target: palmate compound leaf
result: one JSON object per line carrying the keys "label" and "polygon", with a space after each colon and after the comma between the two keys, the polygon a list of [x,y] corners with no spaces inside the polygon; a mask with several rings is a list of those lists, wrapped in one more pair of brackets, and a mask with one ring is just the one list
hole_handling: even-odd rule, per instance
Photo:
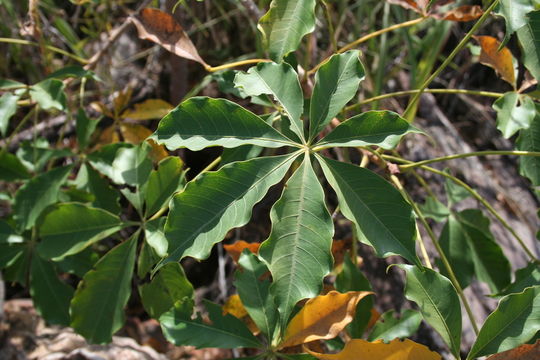
{"label": "palmate compound leaf", "polygon": [[169,150],[173,150],[184,147],[194,151],[197,151],[209,146],[220,146],[231,148],[246,144],[250,144],[273,148],[285,146],[298,146],[296,143],[287,138],[269,125],[261,118],[240,106],[225,99],[215,99],[204,97],[193,97],[183,102],[161,120],[156,132],[150,137],[160,144],[164,144]]}
{"label": "palmate compound leaf", "polygon": [[270,284],[269,279],[260,279],[264,274],[268,272],[266,265],[261,261],[253,253],[246,249],[240,256],[238,263],[240,267],[235,274],[235,279],[234,283],[243,304],[248,313],[262,333],[266,335],[270,339],[272,339],[278,322],[278,312],[275,305],[274,298],[269,292]]}
{"label": "palmate compound leaf", "polygon": [[317,340],[328,339],[334,338],[353,320],[357,305],[365,296],[372,294],[372,292],[362,291],[353,291],[345,293],[340,293],[336,291],[331,291],[325,295],[320,295],[307,301],[303,308],[293,317],[286,328],[284,337],[278,348],[283,348],[302,344]]}
{"label": "palmate compound leaf", "polygon": [[312,140],[342,109],[349,100],[354,96],[358,89],[359,83],[365,78],[365,71],[359,57],[360,53],[357,49],[340,54],[333,55],[325,64],[320,67],[315,76],[315,84],[310,104],[310,126],[309,139]]}
{"label": "palmate compound leaf", "polygon": [[353,117],[340,124],[330,133],[316,144],[316,148],[327,148],[339,146],[357,147],[359,146],[376,145],[386,149],[393,149],[399,142],[401,137],[409,133],[422,133],[417,129],[396,113],[388,111],[369,111]]}
{"label": "palmate compound leaf", "polygon": [[193,320],[190,311],[186,311],[186,306],[179,304],[169,311],[165,313],[160,317],[159,321],[164,334],[167,339],[176,345],[189,345],[198,348],[206,348],[210,347],[219,348],[234,348],[241,347],[258,348],[263,346],[252,334],[243,322],[230,314],[222,315],[222,310],[220,306],[205,300],[205,306],[208,312],[210,322],[205,321],[199,316]]}
{"label": "palmate compound leaf", "polygon": [[331,271],[333,261],[331,253],[332,238],[334,230],[332,220],[324,202],[324,192],[312,167],[310,156],[306,153],[304,161],[287,182],[281,197],[274,205],[271,211],[272,229],[269,238],[263,242],[259,249],[259,255],[267,264],[272,274],[273,280],[270,290],[276,300],[280,314],[280,322],[283,329],[295,304],[301,299],[313,297],[320,293],[323,278]]}
{"label": "palmate compound leaf", "polygon": [[136,232],[131,238],[112,249],[99,260],[93,269],[86,274],[78,286],[71,304],[71,326],[91,343],[106,343],[112,341],[112,335],[122,327],[125,318],[123,309],[127,303],[131,293],[131,281],[134,269],[138,232]]}
{"label": "palmate compound leaf", "polygon": [[168,256],[165,262],[177,261],[187,256],[199,259],[205,259],[209,254],[212,247],[215,243],[220,242],[230,229],[244,225],[250,220],[252,207],[262,199],[270,187],[281,181],[298,153],[280,156],[256,158],[248,161],[231,163],[214,172],[207,172],[188,183],[182,192],[173,197],[165,229],[165,235],[169,241]]}
{"label": "palmate compound leaf", "polygon": [[304,101],[301,86],[297,75],[292,66],[286,63],[279,64],[265,62],[267,63],[260,63],[255,67],[250,68],[247,73],[237,73],[234,81],[236,87],[241,89],[247,96],[258,96],[264,94],[271,95],[280,103],[291,122],[290,128],[300,139],[304,139],[304,132],[302,122],[300,118],[302,114]]}
{"label": "palmate compound leaf", "polygon": [[400,255],[412,263],[420,264],[415,252],[415,225],[411,207],[403,198],[400,193],[385,180],[369,170],[353,165],[332,160],[321,156],[316,156],[322,167],[325,176],[337,195],[341,211],[344,216],[355,223],[359,230],[364,236],[369,245],[373,246],[379,256],[388,256],[394,254]]}
{"label": "palmate compound leaf", "polygon": [[441,360],[441,355],[431,351],[425,346],[408,339],[402,341],[396,339],[387,344],[380,340],[374,342],[370,342],[360,339],[353,339],[348,342],[340,353],[334,354],[323,354],[312,351],[308,348],[304,347],[310,354],[321,360],[351,360],[355,359],[392,360]]}
{"label": "palmate compound leaf", "polygon": [[455,289],[449,280],[435,271],[422,267],[407,265],[395,265],[406,271],[407,281],[405,291],[405,297],[418,305],[419,309],[423,316],[424,320],[438,332],[449,347],[452,353],[459,358],[461,335],[461,327],[462,323],[460,303],[459,298]]}
{"label": "palmate compound leaf", "polygon": [[266,46],[270,54],[270,58],[277,62],[281,62],[284,56],[297,49],[303,37],[314,30],[315,26],[315,13],[316,0],[298,0],[294,1],[286,0],[273,0],[270,5],[270,9],[264,16],[260,18],[258,26],[264,37]]}
{"label": "palmate compound leaf", "polygon": [[502,298],[496,310],[489,315],[481,329],[475,342],[467,358],[469,360],[478,357],[501,352],[512,349],[531,340],[540,329],[540,286],[527,287],[523,292],[509,295]]}

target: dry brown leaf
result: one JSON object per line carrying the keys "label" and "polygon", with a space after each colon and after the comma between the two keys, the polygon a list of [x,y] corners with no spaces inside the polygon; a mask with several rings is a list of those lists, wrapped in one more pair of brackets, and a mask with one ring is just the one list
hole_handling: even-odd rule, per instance
{"label": "dry brown leaf", "polygon": [[497,354],[491,356],[486,360],[535,360],[540,359],[540,339],[534,344],[525,344],[513,349]]}
{"label": "dry brown leaf", "polygon": [[163,117],[170,111],[173,109],[173,106],[169,103],[163,100],[157,99],[149,99],[134,105],[134,109],[129,109],[123,112],[121,116],[123,118],[128,118],[134,120],[141,121],[155,119],[159,119]]}
{"label": "dry brown leaf", "polygon": [[503,47],[499,52],[500,43],[496,38],[489,36],[474,36],[475,39],[481,47],[481,52],[479,60],[482,64],[492,67],[500,76],[504,80],[511,84],[514,89],[516,86],[516,82],[513,61],[513,57],[510,51],[507,47]]}
{"label": "dry brown leaf", "polygon": [[115,126],[113,125],[104,129],[101,133],[98,139],[97,143],[97,147],[98,147],[109,144],[119,142],[120,140],[119,136],[115,130]]}
{"label": "dry brown leaf", "polygon": [[[120,130],[124,141],[133,144],[138,145],[146,139],[152,134],[152,131],[142,125],[136,124],[124,123],[120,125]],[[160,161],[169,155],[163,145],[159,145],[152,140],[148,140],[148,141],[152,148],[150,155],[155,162],[159,162]]]}
{"label": "dry brown leaf", "polygon": [[239,240],[232,244],[227,244],[223,245],[223,246],[227,253],[231,256],[235,263],[237,263],[240,256],[244,249],[247,249],[253,253],[257,255],[260,243],[249,243],[243,240]]}
{"label": "dry brown leaf", "polygon": [[206,68],[210,67],[200,56],[196,48],[187,35],[180,24],[169,14],[157,9],[146,8],[140,11],[138,15],[131,17],[131,20],[138,30],[139,38],[152,41],[178,56],[198,62]]}
{"label": "dry brown leaf", "polygon": [[133,88],[129,87],[124,90],[120,91],[119,91],[114,94],[113,105],[113,110],[115,115],[118,116],[128,105],[133,93]]}
{"label": "dry brown leaf", "polygon": [[359,301],[366,296],[372,294],[372,292],[362,291],[353,291],[345,293],[340,293],[336,291],[331,291],[325,295],[321,295],[307,301],[305,305],[293,318],[288,325],[285,334],[284,338],[278,348],[294,346],[316,340],[335,338],[353,319],[356,311],[356,307]]}
{"label": "dry brown leaf", "polygon": [[366,359],[389,360],[441,360],[441,356],[423,345],[417,343],[408,339],[403,341],[396,339],[387,344],[380,340],[374,342],[370,342],[359,339],[353,339],[347,343],[342,351],[336,354],[324,354],[315,352],[304,346],[304,349],[312,355],[321,360],[347,360]]}
{"label": "dry brown leaf", "polygon": [[434,17],[445,20],[461,22],[465,22],[475,20],[482,16],[483,12],[482,8],[477,5],[464,5],[453,9],[443,14],[434,15]]}
{"label": "dry brown leaf", "polygon": [[407,9],[409,9],[419,13],[424,13],[425,10],[430,0],[387,0],[389,3],[401,6]]}

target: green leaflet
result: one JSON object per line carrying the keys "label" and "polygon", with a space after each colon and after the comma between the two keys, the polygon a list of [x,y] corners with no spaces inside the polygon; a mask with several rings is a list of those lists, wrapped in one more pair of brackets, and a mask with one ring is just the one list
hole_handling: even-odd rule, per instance
{"label": "green leaflet", "polygon": [[374,326],[367,340],[370,341],[381,339],[385,342],[389,342],[396,338],[406,338],[411,336],[416,333],[422,320],[422,315],[417,311],[408,309],[403,311],[399,319],[394,316],[395,312],[394,310],[388,311],[381,315],[380,319]]}
{"label": "green leaflet", "polygon": [[26,179],[30,178],[30,174],[27,169],[19,159],[14,155],[3,149],[0,152],[0,180],[7,181],[13,181]]}
{"label": "green leaflet", "polygon": [[66,95],[64,91],[65,85],[61,80],[55,79],[46,79],[30,87],[30,96],[33,101],[37,102],[42,109],[47,110],[54,109],[62,111],[66,109]]}
{"label": "green leaflet", "polygon": [[[463,228],[463,226],[454,216],[450,216],[444,226],[440,236],[439,242],[442,249],[453,269],[456,277],[461,287],[464,289],[470,285],[475,273],[474,262],[469,249],[468,235]],[[443,266],[439,266],[441,274],[447,276],[446,270]]]}
{"label": "green leaflet", "polygon": [[298,75],[290,65],[286,63],[279,64],[265,62],[267,63],[260,63],[255,67],[251,67],[247,73],[238,73],[235,78],[235,86],[242,89],[244,93],[250,96],[258,96],[264,94],[271,95],[282,105],[285,112],[291,122],[291,129],[300,139],[304,138],[303,124],[300,118],[302,114],[304,101],[301,86],[298,79]]}
{"label": "green leaflet", "polygon": [[78,146],[80,150],[84,150],[88,145],[91,137],[95,130],[98,123],[99,123],[99,119],[89,119],[85,112],[82,108],[78,110],[76,118],[76,133],[78,142]]}
{"label": "green leaflet", "polygon": [[[139,146],[128,148],[119,148],[112,165],[113,174],[111,178],[113,181],[119,184],[126,184],[139,187],[145,184],[149,176],[153,166],[149,155],[151,148],[147,142],[142,142]],[[140,201],[142,204],[142,195],[138,194],[140,197]]]}
{"label": "green leaflet", "polygon": [[168,251],[169,255],[166,261],[177,261],[187,256],[199,259],[205,259],[209,254],[212,247],[215,243],[220,242],[230,229],[244,225],[250,220],[252,207],[261,200],[271,186],[280,181],[286,173],[297,154],[258,158],[242,162],[234,162],[223,167],[218,171],[205,173],[188,183],[182,192],[173,197],[170,204],[171,209],[167,218],[165,233],[169,243]]}
{"label": "green leaflet", "polygon": [[151,216],[162,208],[170,199],[175,192],[178,191],[183,181],[183,165],[182,160],[178,157],[168,157],[160,161],[157,171],[156,169],[151,172],[146,185],[145,194],[145,198],[146,206],[145,213],[147,216]]}
{"label": "green leaflet", "polygon": [[265,264],[258,259],[257,256],[246,250],[241,255],[238,262],[240,266],[236,272],[234,284],[236,288],[244,306],[248,313],[262,333],[266,335],[269,339],[272,339],[277,325],[278,315],[274,297],[270,293],[270,281],[267,279],[259,280],[268,270]]}
{"label": "green leaflet", "polygon": [[45,215],[41,224],[39,224],[38,230],[42,241],[38,246],[38,250],[43,257],[47,258],[62,259],[63,257],[71,255],[81,251],[90,245],[120,230],[125,226],[121,220],[116,216],[104,210],[90,207],[86,205],[78,203],[63,203],[56,205]]}
{"label": "green leaflet", "polygon": [[340,54],[333,55],[325,64],[320,67],[315,76],[315,84],[310,104],[310,122],[309,139],[313,140],[318,133],[332,120],[353,97],[357,91],[359,84],[365,77],[365,72],[362,64],[359,58],[360,53],[357,49]]}
{"label": "green leaflet", "polygon": [[82,164],[76,179],[75,183],[78,189],[86,191],[94,195],[94,199],[91,204],[94,207],[101,208],[115,214],[119,214],[121,209],[119,203],[119,199],[120,197],[118,191],[111,186],[108,181],[100,176],[99,173],[86,163]]}
{"label": "green leaflet", "polygon": [[167,256],[167,250],[168,244],[166,238],[164,234],[164,227],[166,219],[165,217],[160,217],[153,220],[147,221],[144,231],[146,243],[148,244],[159,257],[163,257]]}
{"label": "green leaflet", "polygon": [[531,73],[536,80],[540,80],[540,33],[538,30],[540,27],[540,10],[536,11],[532,11],[526,15],[528,19],[527,24],[517,30],[518,39],[522,46],[524,59],[523,60],[525,66]]}
{"label": "green leaflet", "polygon": [[482,356],[501,352],[512,349],[527,342],[533,338],[540,328],[540,286],[534,286],[525,289],[523,292],[509,295],[503,298],[494,312],[489,315],[481,329],[475,342],[467,358],[467,360]]}
{"label": "green leaflet", "polygon": [[138,231],[130,239],[122,243],[111,250],[99,260],[94,269],[88,272],[78,286],[71,304],[71,326],[91,343],[106,343],[112,341],[112,335],[122,327],[125,318],[123,310],[128,301],[131,291],[131,281],[133,274],[137,244]]}
{"label": "green leaflet", "polygon": [[529,127],[535,116],[536,112],[535,105],[532,99],[526,95],[521,95],[516,92],[508,92],[494,102],[493,108],[497,113],[497,127],[502,133],[505,138],[509,138],[519,130],[529,128]]}
{"label": "green leaflet", "polygon": [[[519,136],[516,142],[516,146],[517,150],[528,151],[540,151],[540,142],[537,140],[540,139],[540,105],[536,103],[536,115],[528,129],[524,129],[520,131]],[[528,178],[531,182],[533,186],[540,186],[540,157],[534,157],[520,157],[520,174]]]}
{"label": "green leaflet", "polygon": [[522,292],[525,288],[539,284],[540,284],[540,266],[534,262],[530,262],[527,266],[516,271],[515,276],[514,282],[509,285],[499,293],[494,296],[502,296],[514,293]]}
{"label": "green leaflet", "polygon": [[199,315],[196,319],[191,319],[191,314],[187,314],[183,308],[175,307],[161,316],[159,320],[164,334],[168,340],[177,345],[190,345],[199,348],[206,348],[210,347],[221,348],[233,348],[242,347],[259,348],[263,345],[252,335],[250,331],[242,321],[229,314],[223,316],[221,307],[205,300],[205,306],[208,311],[209,317],[211,321],[211,325],[203,322]]}
{"label": "green leaflet", "polygon": [[424,319],[429,324],[440,334],[455,356],[459,358],[461,335],[461,311],[459,298],[454,287],[447,278],[432,270],[421,267],[409,265],[395,265],[406,271],[407,281],[405,291],[406,298],[414,302],[418,305]]}
{"label": "green leaflet", "polygon": [[314,30],[315,26],[315,11],[316,0],[273,0],[270,5],[270,9],[264,16],[260,18],[258,28],[262,33],[271,59],[277,62],[281,62],[284,56],[297,49],[303,37]]}
{"label": "green leaflet", "polygon": [[151,137],[160,144],[164,144],[170,151],[183,147],[196,151],[209,146],[221,146],[229,148],[245,144],[250,144],[274,148],[285,146],[296,146],[293,142],[266,123],[263,119],[234,103],[224,99],[215,99],[204,97],[193,97],[183,102],[161,120],[156,131]]}
{"label": "green leaflet", "polygon": [[16,113],[17,107],[17,102],[21,96],[14,95],[6,91],[0,98],[0,134],[5,137],[8,127],[9,123],[9,119]]}
{"label": "green leaflet", "polygon": [[13,207],[14,217],[17,222],[21,230],[26,230],[33,226],[41,213],[46,207],[56,202],[58,197],[58,193],[62,185],[66,180],[73,166],[67,166],[55,168],[47,172],[34,177],[30,180],[18,190],[15,196]]}
{"label": "green leaflet", "polygon": [[186,277],[184,271],[179,263],[169,263],[160,269],[160,271],[153,277],[151,282],[140,286],[139,291],[144,308],[152,318],[157,319],[164,313],[171,309],[177,301],[189,301],[193,303],[194,290],[193,287]]}
{"label": "green leaflet", "polygon": [[388,111],[369,111],[353,117],[340,124],[329,134],[316,144],[317,148],[327,148],[339,146],[357,147],[359,146],[376,145],[386,149],[392,149],[398,144],[402,136],[414,132],[419,133],[421,132],[396,113]]}
{"label": "green leaflet", "polygon": [[450,214],[449,208],[438,200],[435,196],[429,196],[424,204],[419,205],[420,209],[422,213],[426,218],[430,218],[438,222],[442,222],[446,220]]}
{"label": "green leaflet", "polygon": [[413,263],[420,264],[415,252],[415,225],[411,207],[403,198],[400,193],[385,180],[369,170],[356,166],[317,156],[326,177],[332,187],[337,194],[341,210],[345,217],[354,222],[364,236],[369,245],[373,246],[379,256],[388,256],[392,254],[398,254]]}
{"label": "green leaflet", "polygon": [[39,313],[48,323],[69,326],[70,321],[69,310],[69,305],[74,293],[74,289],[59,279],[56,271],[52,263],[46,260],[42,259],[39,255],[34,253],[32,257],[30,280],[30,292],[34,303]]}
{"label": "green leaflet", "polygon": [[536,0],[500,0],[499,4],[495,12],[498,15],[504,17],[506,24],[506,34],[501,46],[505,45],[512,34],[522,27],[527,24],[527,19],[526,14],[535,9],[535,2],[539,2]]}
{"label": "green leaflet", "polygon": [[313,170],[310,159],[307,154],[302,164],[287,182],[281,197],[274,205],[271,211],[272,229],[269,238],[260,245],[259,255],[267,264],[272,274],[273,280],[270,290],[276,300],[280,314],[282,329],[285,329],[289,316],[296,303],[301,299],[314,297],[320,293],[323,279],[331,270],[333,261],[331,253],[332,236],[334,231],[332,220],[324,201],[324,192]]}

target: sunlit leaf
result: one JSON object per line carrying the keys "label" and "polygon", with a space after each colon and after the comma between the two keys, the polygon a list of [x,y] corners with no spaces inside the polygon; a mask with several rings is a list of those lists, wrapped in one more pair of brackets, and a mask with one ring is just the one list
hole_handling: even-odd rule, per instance
{"label": "sunlit leaf", "polygon": [[21,96],[14,95],[6,91],[0,98],[0,134],[5,137],[8,127],[10,118],[16,113],[17,107],[17,102]]}
{"label": "sunlit leaf", "polygon": [[251,96],[258,96],[262,94],[272,95],[283,107],[286,114],[291,121],[291,129],[299,138],[303,138],[304,134],[303,126],[300,117],[303,110],[303,96],[302,91],[297,74],[289,64],[285,63],[280,64],[270,63],[260,63],[255,67],[250,68],[247,73],[238,73],[235,78],[236,87],[242,89],[245,94]]}
{"label": "sunlit leaf", "polygon": [[87,164],[82,164],[75,182],[78,189],[84,190],[90,193],[95,197],[91,204],[94,207],[101,208],[117,215],[121,209],[119,204],[120,196],[117,190],[112,187],[107,179],[100,176],[99,173]]}
{"label": "sunlit leaf", "polygon": [[504,17],[506,24],[506,35],[503,44],[506,44],[512,34],[524,26],[527,22],[526,14],[536,9],[535,8],[534,0],[500,0],[495,12],[498,15]]}
{"label": "sunlit leaf", "polygon": [[326,207],[323,189],[312,167],[310,158],[307,154],[303,162],[287,182],[281,197],[273,206],[271,212],[272,228],[269,238],[260,245],[259,255],[267,264],[272,274],[273,282],[270,289],[276,300],[280,314],[281,324],[285,325],[294,306],[301,299],[314,297],[320,293],[323,279],[332,269],[331,243],[334,230],[331,217]]}
{"label": "sunlit leaf", "polygon": [[173,150],[184,147],[194,151],[210,146],[236,147],[245,144],[251,144],[274,148],[295,144],[269,125],[261,118],[238,105],[225,99],[215,99],[204,97],[194,97],[185,101],[163,118],[152,138],[160,144],[164,144],[169,150]]}
{"label": "sunlit leaf", "polygon": [[262,199],[270,187],[282,179],[296,156],[295,154],[271,157],[258,158],[242,162],[237,162],[226,165],[216,172],[208,172],[188,183],[182,192],[173,197],[170,204],[171,208],[167,220],[165,231],[169,243],[168,254],[168,261],[178,261],[184,257],[189,256],[199,259],[205,259],[209,254],[212,247],[215,243],[220,242],[230,229],[244,225],[250,220],[252,207]]}
{"label": "sunlit leaf", "polygon": [[405,291],[405,297],[417,304],[424,320],[438,332],[449,347],[452,353],[459,358],[461,338],[462,323],[460,303],[457,293],[449,279],[430,269],[407,265],[396,265],[406,271],[407,281]]}
{"label": "sunlit leaf", "polygon": [[478,357],[501,352],[512,349],[527,342],[533,338],[540,328],[540,318],[538,315],[540,312],[540,286],[534,286],[525,289],[522,293],[511,294],[501,299],[497,308],[488,317],[484,323],[472,348],[467,358],[469,360]]}
{"label": "sunlit leaf", "polygon": [[436,198],[432,196],[428,196],[424,204],[420,204],[420,208],[422,213],[426,218],[430,218],[438,222],[443,222],[450,215],[450,211],[448,207],[442,203]]}
{"label": "sunlit leaf", "polygon": [[38,227],[39,234],[42,240],[38,247],[39,252],[45,257],[59,259],[79,252],[90,245],[118,231],[124,227],[122,221],[116,216],[104,210],[77,203],[62,203],[54,206],[44,217],[42,222]]}
{"label": "sunlit leaf", "polygon": [[133,109],[124,111],[121,115],[122,118],[127,118],[139,121],[156,119],[160,119],[163,117],[174,108],[171,104],[163,100],[157,99],[147,99],[141,103],[135,104]]}
{"label": "sunlit leaf", "polygon": [[314,352],[304,347],[310,354],[321,360],[345,360],[364,359],[391,360],[441,360],[441,356],[425,346],[412,341],[408,339],[401,341],[397,339],[387,344],[381,340],[373,342],[369,342],[361,339],[353,339],[346,343],[344,350],[337,354],[323,354]]}
{"label": "sunlit leaf", "polygon": [[504,138],[509,138],[519,130],[528,129],[536,114],[536,109],[532,98],[526,95],[521,95],[516,92],[508,92],[494,102],[493,108],[497,113],[497,127],[503,134]]}
{"label": "sunlit leaf", "polygon": [[281,62],[284,56],[297,49],[303,37],[314,30],[315,26],[315,13],[316,0],[299,0],[295,1],[283,0],[273,0],[270,4],[270,9],[264,16],[260,18],[258,27],[261,31],[265,40],[265,44],[270,54],[270,58],[277,62]]}
{"label": "sunlit leaf", "polygon": [[388,256],[392,254],[399,254],[411,262],[420,264],[415,252],[415,238],[416,234],[414,220],[411,207],[403,198],[401,194],[385,180],[369,170],[360,167],[317,156],[327,179],[337,195],[341,210],[344,216],[353,221],[364,236],[363,241],[374,247],[379,256]]}
{"label": "sunlit leaf", "polygon": [[178,157],[167,157],[160,162],[157,170],[154,170],[150,173],[146,187],[145,196],[146,205],[145,214],[152,216],[154,214],[167,204],[174,193],[180,189],[184,181],[183,166],[182,160]]}
{"label": "sunlit leaf", "polygon": [[99,260],[94,269],[87,273],[79,284],[72,301],[70,311],[72,320],[70,326],[92,343],[106,343],[111,342],[113,334],[121,328],[125,319],[124,310],[131,293],[131,282],[134,269],[138,232],[128,240],[122,243],[111,250]]}
{"label": "sunlit leaf", "polygon": [[146,8],[141,10],[136,16],[131,17],[131,21],[134,23],[138,30],[139,38],[152,41],[178,56],[198,62],[204,66],[209,67],[206,63],[200,56],[196,48],[187,35],[180,24],[169,14],[157,9]]}
{"label": "sunlit leaf", "polygon": [[243,347],[258,348],[263,345],[252,334],[243,322],[231,315],[222,315],[221,307],[205,300],[205,306],[208,311],[209,318],[212,323],[207,323],[201,319],[200,315],[194,319],[182,309],[176,307],[165,313],[159,319],[165,337],[171,342],[177,345],[190,345],[199,348],[215,347],[216,348],[232,348]]}
{"label": "sunlit leaf", "polygon": [[514,66],[512,53],[510,51],[506,46],[499,50],[501,44],[496,38],[489,36],[474,36],[481,47],[481,52],[479,60],[482,64],[492,67],[498,73],[501,78],[509,83],[515,90],[516,86],[516,72]]}
{"label": "sunlit leaf", "polygon": [[367,340],[372,341],[380,339],[386,342],[390,342],[396,338],[405,338],[413,335],[418,329],[422,320],[422,315],[417,311],[409,309],[403,311],[399,318],[395,318],[395,311],[391,310],[381,315],[378,322],[374,326]]}
{"label": "sunlit leaf", "polygon": [[518,39],[522,46],[523,54],[523,61],[525,66],[531,73],[536,80],[540,80],[540,33],[538,30],[540,27],[540,10],[531,12],[526,15],[528,20],[526,24],[517,30]]}
{"label": "sunlit leaf", "polygon": [[392,149],[398,144],[402,136],[414,132],[419,133],[420,131],[410,124],[404,119],[396,113],[388,111],[369,111],[353,117],[339,125],[325,137],[316,144],[317,147],[322,147],[326,148],[342,146],[353,147],[375,145],[387,149]]}
{"label": "sunlit leaf", "polygon": [[286,329],[284,337],[279,346],[281,348],[293,346],[323,339],[331,339],[337,336],[352,320],[354,316],[358,302],[372,292],[354,292],[340,293],[336,291],[331,291],[327,294],[318,296],[307,301],[303,308],[291,319]]}
{"label": "sunlit leaf", "polygon": [[226,251],[237,264],[240,256],[244,249],[247,249],[254,254],[257,254],[261,243],[249,243],[243,240],[239,240],[231,244],[224,244],[223,247]]}
{"label": "sunlit leaf", "polygon": [[540,340],[538,340],[533,344],[525,344],[513,349],[488,357],[487,360],[535,360],[540,358]]}
{"label": "sunlit leaf", "polygon": [[313,139],[342,109],[353,97],[357,92],[359,84],[365,77],[365,71],[359,57],[361,55],[357,49],[340,54],[333,55],[325,64],[320,67],[315,76],[315,84],[310,103],[310,121],[309,138]]}
{"label": "sunlit leaf", "polygon": [[30,96],[33,101],[37,102],[42,109],[47,110],[54,109],[62,111],[66,109],[66,95],[64,91],[65,85],[61,80],[55,79],[46,79],[30,87]]}

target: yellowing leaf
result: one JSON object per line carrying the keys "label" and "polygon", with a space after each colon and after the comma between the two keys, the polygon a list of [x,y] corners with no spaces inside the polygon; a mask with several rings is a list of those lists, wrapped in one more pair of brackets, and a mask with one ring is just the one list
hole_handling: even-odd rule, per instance
{"label": "yellowing leaf", "polygon": [[336,354],[322,354],[313,351],[304,346],[304,349],[312,355],[321,360],[354,360],[359,359],[394,360],[440,360],[442,356],[430,350],[425,346],[417,343],[408,339],[402,341],[396,339],[387,344],[380,340],[374,342],[370,342],[359,339],[353,339],[347,343],[342,351]]}
{"label": "yellowing leaf", "polygon": [[160,10],[147,8],[140,11],[138,15],[131,18],[137,29],[140,38],[152,41],[178,56],[198,62],[207,68],[210,66],[200,57],[196,48],[187,35],[180,24],[170,15]]}
{"label": "yellowing leaf", "polygon": [[345,293],[340,293],[336,291],[330,291],[328,294],[315,297],[315,298],[308,300],[304,307],[294,317],[290,322],[287,327],[284,338],[280,344],[279,348],[294,346],[316,340],[334,338],[351,322],[354,317],[357,305],[360,300],[366,296],[372,294],[372,292],[362,291],[353,291]]}
{"label": "yellowing leaf", "polygon": [[229,297],[225,303],[222,308],[223,311],[223,315],[230,314],[240,319],[248,315],[248,314],[238,294],[234,294]]}
{"label": "yellowing leaf", "polygon": [[253,253],[257,255],[260,243],[249,243],[243,240],[239,240],[232,244],[228,244],[222,245],[226,251],[233,259],[236,264],[240,256],[244,249],[247,249]]}
{"label": "yellowing leaf", "polygon": [[507,47],[503,47],[499,52],[500,43],[496,38],[489,36],[474,36],[475,39],[481,47],[481,52],[479,60],[482,64],[492,67],[500,76],[504,80],[511,84],[514,89],[516,86],[516,81],[512,55],[510,51]]}
{"label": "yellowing leaf", "polygon": [[486,359],[489,360],[535,360],[540,359],[540,340],[537,340],[535,344],[525,344],[513,349],[497,354],[491,356]]}
{"label": "yellowing leaf", "polygon": [[155,119],[159,119],[165,116],[169,111],[173,109],[173,106],[167,102],[163,100],[157,99],[148,99],[141,103],[135,104],[132,110],[128,109],[122,113],[121,117],[139,121]]}
{"label": "yellowing leaf", "polygon": [[[120,130],[125,141],[135,145],[139,144],[151,135],[152,131],[141,125],[124,123],[120,125]],[[149,144],[151,145],[152,149],[150,155],[155,162],[158,162],[170,155],[168,153],[162,145],[159,145],[152,140],[149,140]]]}

